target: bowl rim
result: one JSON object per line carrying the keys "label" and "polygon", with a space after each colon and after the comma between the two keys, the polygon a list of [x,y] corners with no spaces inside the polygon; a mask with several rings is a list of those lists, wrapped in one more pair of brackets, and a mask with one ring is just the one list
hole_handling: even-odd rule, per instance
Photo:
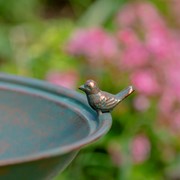
{"label": "bowl rim", "polygon": [[[100,115],[96,115],[99,122],[99,126],[95,132],[73,143],[65,145],[61,147],[57,147],[49,150],[45,150],[44,152],[40,152],[25,156],[21,156],[13,158],[6,160],[0,160],[0,167],[9,165],[13,165],[35,161],[54,157],[67,154],[68,153],[79,150],[86,145],[91,143],[95,141],[107,133],[107,132],[110,128],[112,124],[112,118],[110,113],[104,113]],[[85,95],[75,91],[76,90],[71,90],[61,86],[57,86],[45,81],[20,76],[7,74],[3,73],[0,73],[0,83],[4,82],[6,83],[13,84],[17,84],[21,86],[29,87],[33,88],[58,95],[62,95],[68,98],[70,98],[77,102],[86,108],[89,112],[93,113],[97,113],[88,105]],[[79,112],[76,107],[76,112],[71,106],[70,108],[77,113],[81,113],[77,115],[83,115],[83,112],[79,110]],[[1,83],[0,85],[0,91],[1,89]]]}

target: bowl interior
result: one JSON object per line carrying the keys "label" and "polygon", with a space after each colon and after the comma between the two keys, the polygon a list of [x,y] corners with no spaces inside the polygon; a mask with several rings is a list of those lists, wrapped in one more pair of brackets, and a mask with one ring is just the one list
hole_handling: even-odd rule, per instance
{"label": "bowl interior", "polygon": [[91,130],[89,124],[85,118],[68,107],[64,103],[53,101],[47,97],[42,97],[41,94],[43,93],[28,93],[28,91],[21,91],[16,88],[15,90],[10,88],[1,88],[0,91],[0,160],[6,160],[19,157],[31,155],[36,153],[43,152],[55,148],[70,144],[80,140],[88,136]]}

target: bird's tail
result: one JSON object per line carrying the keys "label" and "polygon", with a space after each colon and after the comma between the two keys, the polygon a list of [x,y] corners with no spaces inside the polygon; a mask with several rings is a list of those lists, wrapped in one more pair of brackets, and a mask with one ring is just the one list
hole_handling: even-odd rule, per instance
{"label": "bird's tail", "polygon": [[132,93],[134,92],[134,90],[132,86],[130,86],[120,92],[116,95],[119,100],[121,101]]}

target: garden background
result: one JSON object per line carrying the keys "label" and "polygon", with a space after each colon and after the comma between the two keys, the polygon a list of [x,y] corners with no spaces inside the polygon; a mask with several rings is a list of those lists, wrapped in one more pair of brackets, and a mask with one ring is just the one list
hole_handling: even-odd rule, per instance
{"label": "garden background", "polygon": [[54,84],[64,86],[75,90],[88,79],[93,79],[97,81],[102,89],[112,93],[116,93],[131,84],[135,87],[136,92],[113,111],[113,125],[108,134],[97,142],[83,149],[72,163],[56,180],[139,180],[180,180],[180,63],[180,0],[172,0],[78,0],[0,0],[0,72],[8,73],[46,80]]}

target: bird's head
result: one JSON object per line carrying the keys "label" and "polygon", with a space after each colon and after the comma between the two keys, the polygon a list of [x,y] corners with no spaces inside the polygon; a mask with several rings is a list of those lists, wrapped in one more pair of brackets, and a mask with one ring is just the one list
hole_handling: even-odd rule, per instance
{"label": "bird's head", "polygon": [[100,90],[97,84],[94,80],[87,80],[85,84],[79,87],[79,89],[83,91],[87,94],[95,94],[99,92]]}

